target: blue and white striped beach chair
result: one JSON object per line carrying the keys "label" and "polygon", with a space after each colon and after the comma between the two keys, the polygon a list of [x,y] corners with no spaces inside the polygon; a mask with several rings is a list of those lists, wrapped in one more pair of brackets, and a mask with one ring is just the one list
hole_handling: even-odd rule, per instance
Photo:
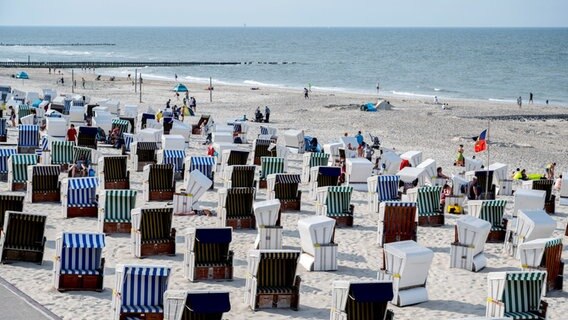
{"label": "blue and white striped beach chair", "polygon": [[109,233],[131,233],[131,210],[136,207],[137,190],[106,190],[99,195],[99,201],[103,206],[99,209],[98,224],[98,228],[100,232]]}
{"label": "blue and white striped beach chair", "polygon": [[63,180],[62,189],[64,193],[62,196],[62,208],[64,216],[68,218],[79,217],[97,217],[98,211],[98,203],[96,197],[96,189],[98,185],[98,179],[95,177],[83,177],[79,178],[70,178]]}
{"label": "blue and white striped beach chair", "polygon": [[35,125],[19,125],[18,130],[18,153],[35,153],[35,149],[38,148],[40,139],[39,132],[39,126]]}
{"label": "blue and white striped beach chair", "polygon": [[183,172],[183,168],[185,156],[185,151],[183,150],[163,150],[163,159],[162,164],[170,164],[174,165],[174,172],[179,173]]}
{"label": "blue and white striped beach chair", "polygon": [[[8,172],[8,161],[9,157],[17,153],[17,150],[14,148],[0,148],[0,174],[7,174]],[[5,176],[4,179],[6,178]]]}
{"label": "blue and white striped beach chair", "polygon": [[134,142],[134,134],[128,133],[123,133],[124,144],[122,146],[122,154],[125,155],[129,153],[130,153],[130,147],[132,142]]}
{"label": "blue and white striped beach chair", "polygon": [[37,156],[34,154],[12,154],[8,159],[8,182],[11,191],[19,191],[26,190],[28,178],[28,173],[27,166],[37,165]]}
{"label": "blue and white striped beach chair", "polygon": [[379,208],[379,204],[384,201],[395,201],[400,200],[399,191],[399,185],[400,177],[396,175],[384,175],[382,176],[372,176],[367,179],[368,193],[368,199],[369,211],[372,213],[378,212]]}
{"label": "blue and white striped beach chair", "polygon": [[7,140],[7,123],[5,118],[0,118],[0,142],[6,142]]}

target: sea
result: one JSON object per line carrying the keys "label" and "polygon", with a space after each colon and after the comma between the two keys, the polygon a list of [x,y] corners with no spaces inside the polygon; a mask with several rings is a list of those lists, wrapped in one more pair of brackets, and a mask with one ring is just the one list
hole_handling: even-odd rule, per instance
{"label": "sea", "polygon": [[[376,93],[378,83],[381,95],[410,96],[485,100],[513,102],[520,96],[526,101],[531,91],[536,102],[568,106],[568,28],[261,28],[244,26],[231,28],[139,27],[0,27],[0,61],[110,61],[158,62],[163,61],[226,62],[243,62],[237,65],[166,67],[146,67],[139,70],[145,77],[173,81],[176,74],[180,80],[208,83],[210,76],[215,83],[255,87],[268,86],[301,89],[310,85],[313,90],[336,92]],[[107,75],[121,75],[134,74],[134,69],[106,69],[95,72]],[[65,44],[102,44],[113,45],[95,46],[69,46]],[[21,44],[40,44],[33,47]]]}

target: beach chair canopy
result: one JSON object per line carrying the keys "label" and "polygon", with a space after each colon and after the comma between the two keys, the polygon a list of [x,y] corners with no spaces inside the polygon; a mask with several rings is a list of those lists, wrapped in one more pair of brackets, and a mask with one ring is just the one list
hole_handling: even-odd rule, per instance
{"label": "beach chair canopy", "polygon": [[399,198],[398,192],[400,177],[396,175],[385,175],[381,176],[376,176],[376,181],[377,181],[375,190],[378,194],[379,201],[395,200]]}
{"label": "beach chair canopy", "polygon": [[413,286],[422,286],[425,284],[429,269],[433,259],[434,254],[432,250],[421,246],[414,241],[410,240],[395,242],[384,244],[385,256],[385,267],[390,273],[399,278],[399,288],[403,288]]}
{"label": "beach chair canopy", "polygon": [[532,240],[542,238],[547,238],[551,236],[556,228],[556,221],[552,218],[543,210],[521,210],[518,215],[516,225],[515,233],[526,242]]}
{"label": "beach chair canopy", "polygon": [[131,265],[125,266],[117,265],[117,277],[120,277],[118,287],[117,293],[121,299],[121,305],[120,312],[125,313],[156,313],[163,312],[163,295],[167,288],[170,272],[170,268],[158,266],[141,266]]}
{"label": "beach chair canopy", "polygon": [[519,189],[515,191],[514,198],[514,203],[513,216],[516,216],[520,210],[539,210],[544,208],[546,197],[546,191],[539,190]]}
{"label": "beach chair canopy", "polygon": [[424,169],[426,178],[431,181],[431,178],[437,177],[437,170],[436,161],[433,159],[431,159],[430,158],[423,161],[419,164],[418,163],[417,168],[422,169]]}
{"label": "beach chair canopy", "polygon": [[418,195],[417,199],[418,215],[428,216],[429,215],[439,215],[441,191],[442,191],[442,186],[432,186],[428,187],[422,187],[418,188]]}
{"label": "beach chair canopy", "polygon": [[226,159],[227,160],[223,162],[228,166],[233,165],[246,165],[248,160],[249,153],[248,151],[234,150],[225,150],[223,151],[223,155],[224,157],[226,153],[227,154]]}
{"label": "beach chair canopy", "polygon": [[229,292],[217,292],[215,293],[188,293],[186,303],[187,308],[191,311],[197,314],[201,314],[222,313],[230,311],[231,306],[230,305]]}
{"label": "beach chair canopy", "polygon": [[288,130],[283,133],[284,142],[286,147],[296,148],[301,152],[303,152],[304,144],[304,131],[302,130]]}
{"label": "beach chair canopy", "polygon": [[198,170],[210,179],[214,178],[212,173],[215,165],[215,158],[213,157],[199,156],[191,156],[189,159],[189,171]]}
{"label": "beach chair canopy", "polygon": [[491,230],[496,231],[503,230],[503,217],[505,209],[507,202],[506,200],[483,200],[479,218],[491,223]]}
{"label": "beach chair canopy", "polygon": [[24,202],[25,196],[11,193],[10,194],[0,193],[0,229],[4,228],[4,224],[5,212],[9,211],[23,212]]}
{"label": "beach chair canopy", "polygon": [[426,177],[427,173],[427,172],[424,168],[412,167],[405,167],[397,173],[395,174],[400,177],[400,180],[406,183],[412,183],[416,180],[418,179],[419,180],[419,184],[422,185],[424,180],[420,180]]}
{"label": "beach chair canopy", "polygon": [[74,142],[68,141],[52,141],[50,149],[51,149],[51,164],[68,164],[73,162],[73,152]]}
{"label": "beach chair canopy", "polygon": [[[346,313],[348,317],[345,319],[356,319],[358,315],[365,319],[382,319],[377,317],[383,316],[386,311],[386,304],[393,299],[393,286],[391,281],[366,281],[364,282],[334,281],[332,290],[332,313],[336,309]],[[385,303],[383,310],[373,310],[371,304],[381,302]],[[377,312],[374,318],[369,318],[373,312],[369,312],[369,306],[372,310]]]}
{"label": "beach chair canopy", "polygon": [[484,248],[485,243],[488,236],[491,228],[491,224],[487,221],[477,218],[470,216],[463,216],[457,221],[456,226],[457,224],[458,239],[459,243],[474,248],[473,254],[474,256],[482,252]]}
{"label": "beach chair canopy", "polygon": [[267,179],[269,183],[270,177],[274,177],[274,190],[276,198],[284,200],[292,199],[296,199],[298,195],[298,186],[301,181],[301,178],[299,174],[277,174],[273,175],[269,175]]}
{"label": "beach chair canopy", "polygon": [[183,170],[183,164],[185,157],[185,151],[183,150],[163,150],[163,164],[170,164],[174,166],[174,171],[179,172]]}
{"label": "beach chair canopy", "polygon": [[249,253],[249,262],[248,266],[249,272],[257,281],[257,292],[265,292],[277,288],[285,292],[291,289],[294,284],[297,266],[297,262],[301,252],[296,250],[251,250]]}
{"label": "beach chair canopy", "polygon": [[314,216],[312,217],[305,218],[298,220],[298,229],[300,236],[302,251],[309,253],[311,255],[315,255],[315,246],[322,244],[329,244],[332,240],[334,233],[336,220],[325,216]]}
{"label": "beach chair canopy", "polygon": [[492,272],[488,274],[488,290],[487,309],[486,316],[498,316],[516,319],[541,319],[538,314],[542,297],[544,295],[546,272],[538,271],[522,271],[518,272],[511,271],[507,272]]}
{"label": "beach chair canopy", "polygon": [[[541,238],[522,243],[519,247],[520,252],[521,266],[524,268],[528,267],[537,268],[541,266],[542,260],[544,256],[545,250],[547,248],[558,246],[562,247],[562,238]],[[560,250],[560,256],[562,251]]]}
{"label": "beach chair canopy", "polygon": [[417,167],[422,161],[422,152],[413,150],[414,151],[407,151],[400,155],[400,158],[404,160],[408,160],[411,166],[413,167]]}
{"label": "beach chair canopy", "polygon": [[5,214],[3,233],[3,242],[2,244],[4,249],[29,250],[37,250],[41,247],[43,251],[43,243],[47,215],[45,214],[8,211]]}
{"label": "beach chair canopy", "polygon": [[32,184],[32,188],[34,192],[47,191],[53,191],[58,190],[59,181],[60,167],[56,165],[35,165],[31,166],[32,174],[31,180]]}
{"label": "beach chair canopy", "polygon": [[266,177],[270,174],[272,174],[283,173],[285,165],[284,164],[285,160],[283,158],[277,157],[261,157],[261,167],[260,178],[262,179],[266,179]]}
{"label": "beach chair canopy", "polygon": [[4,136],[3,137],[7,136],[7,123],[5,118],[0,118],[0,136]]}
{"label": "beach chair canopy", "polygon": [[211,180],[198,170],[194,170],[189,173],[189,177],[187,185],[185,187],[187,193],[191,194],[194,202],[198,200],[211,186],[213,182]]}
{"label": "beach chair canopy", "polygon": [[62,243],[58,253],[61,265],[59,272],[62,274],[81,274],[85,275],[92,274],[99,274],[98,270],[101,265],[101,260],[102,250],[105,245],[105,235],[101,233],[79,233],[63,232],[61,236]]}
{"label": "beach chair canopy", "polygon": [[470,171],[474,171],[479,170],[482,168],[483,164],[484,163],[480,160],[475,159],[467,157],[464,158],[465,170],[466,172]]}
{"label": "beach chair canopy", "polygon": [[253,204],[253,209],[255,214],[257,227],[272,226],[276,226],[279,218],[280,200],[276,199],[261,201]]}
{"label": "beach chair canopy", "polygon": [[79,178],[68,178],[68,188],[67,193],[68,197],[68,201],[67,205],[77,207],[86,207],[96,203],[96,189],[98,185],[98,179],[95,177],[83,177]]}
{"label": "beach chair canopy", "polygon": [[28,172],[27,167],[31,165],[37,165],[37,156],[34,154],[12,154],[10,157],[12,164],[13,183],[14,182],[20,183],[28,181]]}
{"label": "beach chair canopy", "polygon": [[105,190],[105,194],[104,211],[105,215],[104,220],[106,222],[110,222],[123,223],[131,221],[131,210],[136,207],[136,202],[137,190]]}
{"label": "beach chair canopy", "polygon": [[327,194],[325,202],[327,206],[327,214],[343,214],[348,212],[350,207],[351,197],[353,191],[353,187],[339,186],[327,186]]}
{"label": "beach chair canopy", "polygon": [[21,124],[18,128],[18,132],[19,136],[18,141],[18,146],[31,147],[35,147],[39,146],[39,126],[31,124]]}
{"label": "beach chair canopy", "polygon": [[0,148],[0,173],[4,173],[4,174],[8,172],[8,158],[13,155],[17,153],[17,150],[14,148]]}
{"label": "beach chair canopy", "polygon": [[186,232],[188,251],[195,253],[195,265],[213,264],[227,261],[230,253],[230,244],[232,240],[232,228],[228,227],[210,228],[212,227],[204,227],[200,228],[191,228]]}
{"label": "beach chair canopy", "polygon": [[390,151],[384,150],[382,155],[381,156],[381,165],[384,170],[384,172],[389,174],[393,174],[397,173],[400,169],[400,167],[401,159],[399,155],[394,152]]}
{"label": "beach chair canopy", "polygon": [[494,174],[494,178],[496,182],[509,179],[508,165],[501,163],[497,162],[492,164],[488,167],[491,172],[492,170]]}

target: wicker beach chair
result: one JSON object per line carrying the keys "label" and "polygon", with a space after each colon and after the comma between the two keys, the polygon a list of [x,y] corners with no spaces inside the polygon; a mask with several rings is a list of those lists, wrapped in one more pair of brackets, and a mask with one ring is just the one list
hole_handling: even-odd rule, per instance
{"label": "wicker beach chair", "polygon": [[132,226],[131,237],[133,245],[132,249],[134,256],[141,258],[156,255],[175,255],[175,238],[176,230],[172,228],[173,212],[173,208],[136,208],[131,211]]}
{"label": "wicker beach chair", "polygon": [[130,189],[130,173],[127,168],[127,156],[106,156],[99,158],[98,165],[98,174],[101,186],[105,189]]}
{"label": "wicker beach chair", "polygon": [[0,181],[7,181],[8,177],[8,160],[12,155],[17,154],[17,152],[16,148],[0,148]]}
{"label": "wicker beach chair", "polygon": [[187,215],[198,212],[200,211],[197,203],[201,197],[212,186],[212,181],[210,180],[198,170],[193,170],[188,176],[188,183],[179,193],[175,193],[173,200],[174,215]]}
{"label": "wicker beach chair", "polygon": [[380,204],[379,208],[378,231],[377,242],[381,247],[388,243],[400,241],[411,240],[417,241],[416,203],[414,202],[385,201]]}
{"label": "wicker beach chair", "polygon": [[303,266],[308,271],[333,271],[338,269],[337,258],[338,246],[334,241],[335,226],[336,222],[335,219],[322,216],[314,216],[298,220],[298,229],[300,236],[300,240],[302,253],[299,260],[299,264]]}
{"label": "wicker beach chair", "polygon": [[90,148],[95,149],[97,149],[97,143],[96,136],[97,138],[98,129],[95,127],[86,127],[82,126],[78,128],[77,142],[77,146]]}
{"label": "wicker beach chair", "polygon": [[0,238],[0,262],[4,263],[10,261],[17,261],[34,262],[41,265],[42,263],[46,240],[44,235],[45,231],[47,215],[43,214],[36,214],[20,212],[6,211],[5,216],[3,231]]}
{"label": "wicker beach chair", "polygon": [[98,231],[108,234],[113,233],[130,233],[132,228],[131,225],[131,210],[136,207],[137,190],[103,190],[99,196],[99,201],[102,205],[99,210],[98,219]]}
{"label": "wicker beach chair", "polygon": [[261,169],[259,174],[258,189],[267,189],[267,176],[271,174],[285,173],[285,159],[278,157],[261,157]]}
{"label": "wicker beach chair", "polygon": [[261,165],[261,157],[271,157],[272,153],[269,149],[271,143],[275,143],[275,141],[274,140],[266,139],[255,139],[253,143],[253,153],[254,151],[253,160],[253,164],[256,165]]}
{"label": "wicker beach chair", "polygon": [[225,171],[223,173],[223,184],[225,188],[235,188],[248,187],[248,188],[256,186],[255,177],[256,170],[256,166],[252,165],[234,165],[225,167]]}
{"label": "wicker beach chair", "polygon": [[167,149],[158,151],[157,158],[158,159],[157,164],[172,164],[174,167],[174,173],[177,180],[181,179],[183,175],[184,167],[184,160],[186,155],[184,150],[176,150]]}
{"label": "wicker beach chair", "polygon": [[191,156],[185,158],[184,165],[184,169],[183,173],[184,177],[184,184],[186,187],[189,182],[189,177],[188,173],[197,170],[199,171],[209,179],[212,181],[211,188],[213,188],[214,182],[215,172],[215,167],[216,163],[214,157],[204,156]]}
{"label": "wicker beach chair", "polygon": [[34,154],[14,154],[9,157],[7,162],[8,170],[8,184],[11,191],[19,191],[26,190],[27,186],[28,176],[28,166],[33,166],[37,164],[37,156]]}
{"label": "wicker beach chair", "polygon": [[450,267],[465,269],[470,271],[477,272],[484,268],[487,263],[485,256],[483,252],[486,240],[491,228],[491,224],[487,221],[470,216],[463,216],[456,223],[454,241],[451,245],[450,256]]}
{"label": "wicker beach chair", "polygon": [[144,201],[172,201],[175,191],[174,168],[173,164],[151,164],[144,167],[143,173]]}
{"label": "wicker beach chair", "polygon": [[74,142],[68,141],[52,141],[50,149],[50,159],[49,163],[53,165],[57,165],[61,166],[61,170],[67,170],[69,164],[73,163],[74,158],[73,153]]}
{"label": "wicker beach chair", "polygon": [[5,118],[0,118],[0,142],[6,142],[7,140],[7,122]]}
{"label": "wicker beach chair", "polygon": [[236,165],[247,165],[249,155],[249,151],[237,150],[231,149],[229,150],[223,150],[221,154],[221,161],[220,172],[224,172],[225,168],[229,166]]}
{"label": "wicker beach chair", "polygon": [[556,196],[552,193],[552,189],[554,184],[554,180],[540,179],[542,180],[535,180],[523,181],[523,187],[526,185],[528,189],[544,191],[546,192],[544,206],[545,211],[549,214],[555,214],[555,204]]}
{"label": "wicker beach chair", "polygon": [[123,133],[128,133],[129,131],[130,122],[128,120],[116,119],[112,119],[111,126],[111,130],[113,130],[116,128],[120,129],[119,130],[118,135],[121,140],[123,137]]}
{"label": "wicker beach chair", "polygon": [[525,242],[519,245],[519,251],[522,270],[542,270],[547,272],[547,279],[546,284],[547,290],[562,290],[563,286],[563,281],[564,263],[562,260],[563,244],[561,238],[543,238]]}
{"label": "wicker beach chair", "polygon": [[280,202],[278,199],[256,202],[253,207],[256,222],[257,236],[254,245],[254,249],[282,249],[282,233],[283,229],[281,225]]}
{"label": "wicker beach chair", "polygon": [[316,210],[316,215],[325,216],[332,218],[336,220],[336,225],[340,227],[353,227],[353,219],[354,205],[351,204],[351,198],[353,190],[352,187],[339,186],[327,187],[322,187],[317,189]]}
{"label": "wicker beach chair", "polygon": [[309,184],[310,194],[310,200],[316,200],[317,189],[321,187],[332,186],[337,186],[341,172],[341,168],[337,167],[323,166],[318,166],[310,169],[310,180]]}
{"label": "wicker beach chair", "polygon": [[475,171],[475,177],[477,177],[477,182],[480,189],[480,194],[479,199],[490,200],[495,199],[496,191],[495,193],[496,187],[493,181],[493,170],[485,170],[483,171]]}
{"label": "wicker beach chair", "polygon": [[308,183],[310,180],[310,170],[312,167],[323,166],[327,166],[329,161],[330,156],[328,153],[318,152],[308,152],[303,155],[302,171],[301,178],[302,183]]}
{"label": "wicker beach chair", "polygon": [[400,177],[395,175],[384,175],[380,176],[372,176],[367,179],[368,195],[368,200],[369,212],[373,213],[379,211],[379,204],[384,201],[395,201],[400,200],[399,189],[399,185]]}
{"label": "wicker beach chair", "polygon": [[0,231],[3,230],[4,224],[5,213],[8,211],[18,212],[22,212],[24,207],[24,201],[25,197],[21,195],[17,194],[7,193],[0,193]]}
{"label": "wicker beach chair", "polygon": [[18,153],[23,154],[35,154],[35,150],[39,147],[40,138],[39,129],[39,125],[27,124],[22,124],[18,126],[18,140],[17,145]]}
{"label": "wicker beach chair", "polygon": [[279,174],[272,174],[267,176],[267,200],[278,199],[280,202],[280,209],[282,212],[293,211],[301,211],[301,195],[302,193],[298,188],[301,179],[299,174],[286,174],[283,173]]}
{"label": "wicker beach chair", "polygon": [[544,210],[520,210],[517,218],[509,222],[507,226],[507,230],[504,243],[504,248],[507,253],[517,259],[520,258],[518,249],[521,244],[532,240],[551,237],[556,227],[556,221],[549,216],[547,214]]}
{"label": "wicker beach chair", "polygon": [[502,243],[504,240],[507,227],[507,220],[504,219],[504,214],[507,201],[505,200],[470,200],[468,203],[468,214],[474,217],[487,221],[491,224],[491,229],[487,238],[487,243]]}
{"label": "wicker beach chair", "polygon": [[229,250],[232,239],[232,228],[228,227],[222,227],[220,228],[189,228],[185,236],[186,250],[184,257],[184,274],[190,281],[209,280],[229,280],[233,279],[233,251]]}
{"label": "wicker beach chair", "polygon": [[28,166],[28,177],[26,193],[27,198],[31,203],[46,202],[59,202],[61,198],[61,186],[59,181],[60,169],[60,165],[34,165],[32,166]]}
{"label": "wicker beach chair", "polygon": [[394,320],[394,311],[387,309],[389,303],[393,298],[393,285],[391,281],[367,281],[363,282],[339,281],[334,281],[332,288],[332,304],[330,316],[330,320]]}
{"label": "wicker beach chair", "polygon": [[223,320],[223,313],[230,311],[231,307],[229,293],[224,291],[200,291],[194,290],[190,291],[172,290],[167,290],[164,295],[164,320]]}
{"label": "wicker beach chair", "polygon": [[138,171],[142,171],[146,165],[152,164],[156,164],[156,152],[158,149],[156,142],[133,142],[130,147],[131,167]]}
{"label": "wicker beach chair", "polygon": [[98,180],[94,177],[83,177],[81,178],[69,178],[63,180],[61,189],[63,190],[62,199],[62,206],[63,216],[68,218],[81,217],[98,217],[98,203],[96,193],[96,189],[98,185]]}
{"label": "wicker beach chair", "polygon": [[253,210],[253,201],[255,190],[254,188],[248,188],[242,187],[240,188],[225,188],[219,189],[218,193],[219,197],[217,213],[219,218],[219,226],[222,227],[228,226],[233,227],[233,229],[255,229],[255,218]]}
{"label": "wicker beach chair", "polygon": [[546,197],[546,192],[542,190],[517,189],[514,194],[514,200],[513,217],[517,217],[519,210],[540,210],[544,209],[545,205]]}
{"label": "wicker beach chair", "polygon": [[418,226],[440,226],[444,225],[444,214],[441,209],[440,202],[442,187],[440,186],[432,186],[428,187],[424,187],[414,188],[407,190],[408,200],[417,203],[418,213]]}

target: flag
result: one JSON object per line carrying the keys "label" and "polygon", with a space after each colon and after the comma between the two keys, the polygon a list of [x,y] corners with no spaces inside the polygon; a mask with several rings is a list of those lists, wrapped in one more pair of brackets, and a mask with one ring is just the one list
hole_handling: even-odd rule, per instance
{"label": "flag", "polygon": [[481,152],[487,150],[487,145],[486,141],[487,129],[481,132],[481,133],[477,138],[474,146],[474,150],[476,153]]}

